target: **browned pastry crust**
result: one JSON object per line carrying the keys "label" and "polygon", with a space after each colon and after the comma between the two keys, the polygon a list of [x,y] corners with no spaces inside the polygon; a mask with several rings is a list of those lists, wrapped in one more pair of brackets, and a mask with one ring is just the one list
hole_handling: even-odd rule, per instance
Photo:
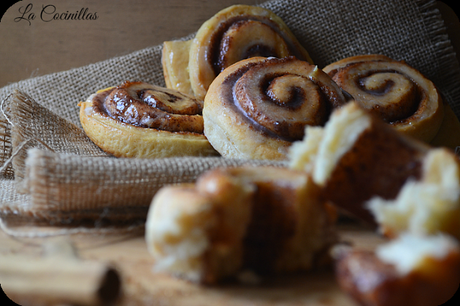
{"label": "browned pastry crust", "polygon": [[[271,56],[281,58],[287,56],[294,56],[302,60],[312,62],[307,52],[300,44],[284,22],[270,10],[256,6],[242,5],[234,5],[220,11],[202,25],[197,32],[195,38],[189,41],[179,41],[165,42],[162,56],[163,68],[168,88],[191,90],[197,98],[203,100],[209,86],[215,77],[227,67],[241,60],[252,57],[259,56],[267,57]],[[183,72],[188,70],[188,74]]]}
{"label": "browned pastry crust", "polygon": [[439,131],[444,118],[444,107],[441,96],[435,85],[418,71],[402,61],[397,61],[383,55],[362,55],[346,58],[326,66],[323,70],[330,75],[341,88],[353,97],[358,104],[394,127],[400,132],[426,142],[432,141]]}
{"label": "browned pastry crust", "polygon": [[202,102],[176,91],[141,82],[126,82],[122,85],[101,90],[89,97],[87,101],[80,103],[80,120],[85,132],[91,140],[103,150],[117,157],[128,157],[151,158],[178,156],[196,156],[217,155],[203,134]]}
{"label": "browned pastry crust", "polygon": [[256,159],[286,159],[287,151],[293,142],[303,138],[305,126],[322,126],[327,121],[332,110],[346,103],[340,89],[336,85],[327,75],[315,66],[292,57],[287,57],[282,59],[254,57],[249,59],[240,61],[221,72],[211,85],[206,96],[203,113],[205,134],[212,145],[222,155],[228,157]]}
{"label": "browned pastry crust", "polygon": [[335,221],[334,215],[321,199],[317,188],[304,173],[283,168],[269,167],[240,167],[212,170],[202,175],[195,185],[180,185],[165,187],[153,199],[146,225],[146,239],[149,250],[155,259],[157,270],[177,275],[192,281],[210,284],[230,277],[234,277],[244,270],[249,270],[260,274],[289,272],[307,270],[320,266],[327,262],[327,250],[337,239],[333,225]]}
{"label": "browned pastry crust", "polygon": [[[450,299],[456,291],[460,282],[460,249],[454,245],[449,248],[441,251],[442,255],[422,254],[418,262],[410,263],[414,266],[408,271],[401,272],[395,264],[386,260],[373,251],[360,249],[342,250],[336,254],[336,278],[341,288],[363,306],[404,306],[408,305],[415,306],[440,305]],[[395,253],[391,256],[402,258],[407,255]],[[433,247],[443,248],[445,246],[433,245]],[[405,251],[410,253],[409,246]]]}

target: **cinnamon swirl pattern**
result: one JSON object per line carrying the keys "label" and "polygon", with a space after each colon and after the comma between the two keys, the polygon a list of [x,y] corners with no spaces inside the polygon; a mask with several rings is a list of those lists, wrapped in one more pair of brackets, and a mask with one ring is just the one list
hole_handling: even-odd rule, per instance
{"label": "cinnamon swirl pattern", "polygon": [[225,69],[212,83],[205,98],[203,113],[205,135],[216,150],[224,156],[236,158],[286,160],[288,149],[292,142],[303,139],[305,126],[322,126],[327,121],[332,110],[346,103],[345,99],[340,89],[323,71],[305,61],[301,61],[293,57],[280,58],[268,58],[256,57],[243,60]]}
{"label": "cinnamon swirl pattern", "polygon": [[179,92],[161,87],[141,82],[126,82],[121,85],[102,90],[90,96],[87,101],[80,103],[80,120],[85,132],[92,141],[106,152],[118,157],[129,157],[150,158],[180,156],[196,156],[217,155],[203,134],[202,102]]}
{"label": "cinnamon swirl pattern", "polygon": [[353,97],[359,105],[382,119],[396,128],[400,132],[426,142],[430,142],[438,132],[444,119],[444,106],[440,94],[434,84],[418,71],[402,61],[396,61],[384,55],[361,55],[344,59],[326,66],[323,70],[328,73],[339,86]]}
{"label": "cinnamon swirl pattern", "polygon": [[[193,40],[188,42],[165,42],[163,50],[163,66],[166,83],[168,88],[179,88],[188,91],[184,86],[189,87],[198,99],[203,100],[209,86],[215,77],[226,68],[240,60],[256,56],[271,57],[279,57],[294,56],[302,60],[312,62],[311,58],[279,16],[268,10],[260,7],[244,5],[233,5],[219,12],[201,26]],[[189,73],[188,77],[183,74],[184,68],[188,66]],[[185,52],[189,47],[189,53]],[[187,54],[189,58],[184,60]]]}

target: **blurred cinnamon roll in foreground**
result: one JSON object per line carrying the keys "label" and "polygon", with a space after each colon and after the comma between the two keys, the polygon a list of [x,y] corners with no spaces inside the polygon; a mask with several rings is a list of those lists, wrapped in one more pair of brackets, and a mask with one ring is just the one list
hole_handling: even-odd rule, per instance
{"label": "blurred cinnamon roll in foreground", "polygon": [[282,20],[270,10],[255,6],[243,5],[234,5],[220,11],[202,25],[198,31],[194,39],[186,41],[168,41],[164,43],[163,48],[162,62],[166,86],[186,93],[193,94],[197,98],[203,100],[210,84],[217,75],[227,67],[243,59],[256,56],[281,58],[288,56],[294,56],[301,60],[312,62],[309,55]]}
{"label": "blurred cinnamon roll in foreground", "polygon": [[393,126],[399,131],[405,134],[428,143],[433,141],[437,144],[452,147],[460,144],[460,123],[448,105],[444,103],[439,92],[434,84],[417,70],[402,61],[397,61],[383,55],[361,55],[346,58],[326,66],[323,70],[330,75],[337,84],[345,91],[350,94],[359,105]]}
{"label": "blurred cinnamon roll in foreground", "polygon": [[328,250],[337,240],[335,229],[335,211],[330,207],[325,205],[320,196],[318,188],[305,173],[277,167],[237,167],[233,168],[211,170],[199,177],[196,184],[168,186],[161,189],[153,199],[146,223],[146,240],[148,248],[155,260],[155,270],[172,274],[196,282],[210,284],[218,282],[224,279],[237,277],[242,272],[254,272],[259,275],[307,270],[331,263]]}
{"label": "blurred cinnamon roll in foreground", "polygon": [[336,260],[336,278],[341,288],[363,306],[403,306],[408,305],[417,306],[440,305],[452,298],[460,282],[460,248],[458,242],[447,235],[421,236],[406,233],[396,239],[378,246],[375,251],[338,246],[333,252]]}
{"label": "blurred cinnamon roll in foreground", "polygon": [[341,91],[329,76],[315,66],[292,57],[278,58],[269,58],[255,57],[243,60],[227,68],[212,82],[205,99],[203,114],[205,135],[213,146],[222,156],[236,158],[281,160],[287,158],[288,149],[294,141],[304,138],[305,126],[322,126],[328,121],[331,111],[347,103]]}
{"label": "blurred cinnamon roll in foreground", "polygon": [[362,108],[356,102],[350,102],[345,106],[334,112],[325,127],[308,127],[304,140],[293,145],[290,152],[290,168],[311,173],[314,182],[323,188],[326,199],[360,218],[378,226],[383,233],[391,237],[405,231],[422,234],[446,233],[460,239],[460,160],[449,148],[433,148],[422,142],[401,134],[378,118]]}
{"label": "blurred cinnamon roll in foreground", "polygon": [[385,199],[375,196],[366,204],[374,216],[382,233],[391,238],[407,231],[421,235],[431,235],[441,233],[449,234],[456,238],[460,241],[460,161],[454,153],[446,149],[439,148],[430,150],[422,162],[420,179],[409,178],[403,186],[395,199]]}
{"label": "blurred cinnamon roll in foreground", "polygon": [[428,145],[399,133],[381,120],[362,108],[356,103],[352,101],[334,112],[324,127],[306,127],[306,137],[301,141],[294,143],[290,151],[290,167],[297,170],[303,170],[311,174],[315,183],[323,188],[325,196],[336,205],[375,225],[375,219],[366,206],[366,202],[376,196],[386,199],[394,199],[408,178],[419,179],[422,175],[422,164],[429,149]]}
{"label": "blurred cinnamon roll in foreground", "polygon": [[196,156],[219,155],[209,143],[203,133],[202,102],[176,91],[141,82],[126,82],[122,85],[101,90],[89,97],[87,101],[79,103],[80,109],[80,120],[85,132],[92,141],[106,152],[118,157],[155,158],[177,156]]}

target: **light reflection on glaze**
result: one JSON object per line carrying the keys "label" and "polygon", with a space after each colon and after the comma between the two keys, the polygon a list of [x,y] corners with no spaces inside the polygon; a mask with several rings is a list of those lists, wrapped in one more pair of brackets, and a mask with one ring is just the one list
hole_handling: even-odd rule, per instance
{"label": "light reflection on glaze", "polygon": [[119,86],[97,93],[93,99],[95,102],[95,110],[114,119],[124,123],[147,128],[152,128],[174,132],[184,132],[203,133],[202,102],[173,90],[168,89],[140,82],[126,82]]}

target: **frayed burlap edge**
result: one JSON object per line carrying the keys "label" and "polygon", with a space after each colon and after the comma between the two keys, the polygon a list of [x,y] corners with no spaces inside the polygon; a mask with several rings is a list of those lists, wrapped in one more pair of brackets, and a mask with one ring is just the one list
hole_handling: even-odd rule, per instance
{"label": "frayed burlap edge", "polygon": [[16,89],[7,101],[2,106],[2,113],[11,127],[9,139],[4,142],[11,142],[12,149],[11,154],[15,180],[17,184],[17,190],[20,192],[28,192],[28,177],[26,176],[25,163],[27,156],[27,149],[36,147],[56,152],[73,153],[82,156],[109,156],[88,139],[84,131],[72,123],[58,116],[51,111],[37,103],[28,95]]}
{"label": "frayed burlap edge", "polygon": [[460,117],[460,65],[450,40],[441,14],[436,5],[436,1],[430,0],[417,0],[424,22],[431,40],[435,48],[436,56],[438,58],[439,66],[438,74],[443,76],[443,82],[435,84],[440,88],[445,99],[451,107],[457,117]]}
{"label": "frayed burlap edge", "polygon": [[230,159],[219,157],[186,157],[151,159],[138,159],[95,157],[84,157],[72,154],[55,153],[37,148],[28,150],[28,156],[26,162],[27,172],[30,178],[29,187],[32,205],[42,211],[74,212],[79,211],[99,211],[107,208],[140,207],[148,207],[155,193],[162,187],[166,185],[194,182],[198,176],[209,170],[221,167],[252,166],[287,166],[285,162],[257,160]]}
{"label": "frayed burlap edge", "polygon": [[4,114],[4,106],[6,102],[11,96],[11,93],[1,101],[0,106],[0,167],[0,179],[14,179],[14,172],[12,164],[9,160],[11,158],[12,154],[11,130],[11,125],[8,121],[6,116]]}
{"label": "frayed burlap edge", "polygon": [[[118,159],[107,157],[83,157],[75,154],[57,153],[36,148],[27,150],[26,172],[29,177],[29,194],[22,195],[20,200],[0,204],[0,227],[8,235],[19,238],[29,238],[88,233],[93,234],[135,232],[142,230],[152,200],[156,192],[165,185],[188,183],[194,182],[202,173],[216,168],[246,166],[252,167],[268,166],[283,167],[287,166],[286,162],[230,159],[219,157],[204,157],[149,159]],[[50,230],[27,230],[15,229],[16,224],[45,227],[51,225],[58,226]]]}

